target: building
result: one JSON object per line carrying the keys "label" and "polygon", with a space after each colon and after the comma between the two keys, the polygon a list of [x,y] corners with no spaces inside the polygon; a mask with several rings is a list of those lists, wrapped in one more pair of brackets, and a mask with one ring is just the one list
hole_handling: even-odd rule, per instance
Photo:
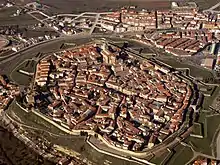
{"label": "building", "polygon": [[210,69],[212,70],[214,65],[214,59],[210,58],[205,58],[207,59],[203,59],[201,65],[202,66],[205,68]]}

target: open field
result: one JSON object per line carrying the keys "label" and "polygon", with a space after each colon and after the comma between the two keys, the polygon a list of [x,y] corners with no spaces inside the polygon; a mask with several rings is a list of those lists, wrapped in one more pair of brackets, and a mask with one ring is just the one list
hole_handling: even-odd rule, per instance
{"label": "open field", "polygon": [[[50,10],[51,11],[54,13],[77,13],[85,11],[105,11],[114,10],[119,8],[123,6],[132,5],[136,5],[142,8],[150,9],[169,8],[170,6],[170,2],[166,0],[149,1],[149,0],[146,1],[142,0],[117,0],[119,1],[111,0],[101,0],[103,1],[97,0],[86,0],[82,1],[74,0],[68,0],[64,1],[58,0],[42,0],[41,3],[46,4],[46,5],[51,7]],[[24,0],[25,3],[29,2],[33,2],[35,0]],[[20,0],[16,0],[16,2],[21,2]]]}
{"label": "open field", "polygon": [[165,162],[164,161],[164,165],[168,164],[173,165],[182,164],[182,165],[187,163],[193,156],[193,151],[188,147],[180,145],[179,145],[173,149],[174,153],[174,154],[170,159]]}
{"label": "open field", "polygon": [[[219,2],[218,0],[192,0],[197,3],[197,4],[200,8],[202,10],[207,9],[213,6]],[[187,0],[185,1],[191,2],[191,0]]]}
{"label": "open field", "polygon": [[0,9],[0,26],[10,26],[15,25],[24,26],[28,26],[38,23],[38,21],[33,18],[29,15],[28,14],[24,14],[17,16],[13,16],[13,15],[18,9],[18,8],[14,6],[12,7],[11,7]]}
{"label": "open field", "polygon": [[195,150],[195,151],[203,153],[203,154],[212,155],[212,152],[213,150],[211,146],[214,146],[215,144],[216,143],[212,144],[213,141],[214,143],[217,137],[215,134],[220,124],[219,117],[219,115],[212,116],[208,116],[208,117],[206,116],[210,114],[208,113],[200,113],[199,123],[203,123],[204,125],[204,138],[189,137],[184,141],[191,145]]}
{"label": "open field", "polygon": [[163,153],[160,155],[156,156],[152,159],[149,161],[156,164],[157,165],[178,165],[183,165],[187,163],[193,156],[193,151],[188,147],[184,146],[180,144],[176,146],[176,147],[169,151],[168,150]]}
{"label": "open field", "polygon": [[29,38],[42,36],[49,35],[54,36],[58,36],[58,33],[52,30],[47,28],[43,28],[43,29],[32,30],[28,29],[26,32],[25,30],[23,35],[25,35],[25,37]]}
{"label": "open field", "polygon": [[218,7],[213,10],[215,11],[220,11],[220,6],[218,6]]}
{"label": "open field", "polygon": [[203,94],[208,96],[212,96],[217,88],[217,86],[210,86],[206,85],[198,84],[198,88]]}
{"label": "open field", "polygon": [[14,81],[16,84],[28,86],[32,80],[32,78],[31,77],[24,74],[18,72],[18,70],[17,70],[13,72],[11,76],[12,80],[16,80]]}
{"label": "open field", "polygon": [[[0,16],[1,20],[2,18],[6,18],[12,16],[15,12],[16,14],[17,7],[13,7],[15,6],[7,8],[0,9]],[[0,2],[1,4],[1,0]]]}
{"label": "open field", "polygon": [[202,104],[203,109],[208,110],[210,105],[212,105],[213,102],[215,98],[219,95],[220,89],[220,87],[216,87],[212,95],[208,97],[204,97],[203,106]]}
{"label": "open field", "polygon": [[[97,0],[86,0],[82,1],[74,0],[68,0],[64,1],[58,0],[42,0],[41,3],[46,4],[46,5],[51,7],[49,12],[47,13],[76,13],[86,11],[105,11],[114,10],[119,8],[123,6],[134,5],[140,6],[138,8],[155,9],[170,8],[170,5],[171,1],[169,0],[118,0],[101,0],[103,1]],[[209,8],[217,3],[217,1],[215,0],[194,0],[202,10],[205,9]],[[23,3],[34,2],[34,0],[14,0],[18,3],[21,4]],[[183,2],[181,0],[177,0],[177,2],[179,1]],[[191,0],[187,0],[185,1],[189,1]]]}
{"label": "open field", "polygon": [[32,76],[30,76],[20,73],[19,70],[21,70],[26,71],[30,73],[34,73],[35,71],[36,63],[37,65],[36,61],[28,61],[30,60],[26,61],[20,65],[19,64],[16,68],[11,74],[10,78],[15,82],[20,85],[24,85],[28,86],[32,81]]}
{"label": "open field", "polygon": [[158,155],[155,155],[151,160],[150,158],[150,162],[154,163],[158,165],[162,165],[162,164],[166,163],[166,161],[170,159],[173,155],[173,152],[171,152],[167,150],[162,153]]}
{"label": "open field", "polygon": [[41,20],[48,18],[46,17],[45,16],[41,14],[36,12],[37,13],[32,13],[30,14],[37,18]]}
{"label": "open field", "polygon": [[37,23],[39,22],[30,16],[26,14],[25,14],[23,15],[22,15],[14,17],[2,17],[0,22],[0,26],[10,26],[14,25],[25,26],[29,26]]}

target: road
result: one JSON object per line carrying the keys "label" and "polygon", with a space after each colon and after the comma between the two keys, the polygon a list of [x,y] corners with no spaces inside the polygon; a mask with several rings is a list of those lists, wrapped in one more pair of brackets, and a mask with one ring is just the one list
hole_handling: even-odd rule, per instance
{"label": "road", "polygon": [[95,21],[89,33],[90,34],[92,34],[96,26],[100,16],[100,13],[97,13]]}
{"label": "road", "polygon": [[[115,38],[122,39],[118,37],[118,34],[110,34],[112,35],[106,34],[93,34],[83,33],[79,33],[71,36],[61,36],[57,38],[43,41],[36,44],[34,44],[30,46],[18,51],[6,56],[0,56],[0,65],[4,64],[5,63],[13,60],[17,57],[18,57],[23,53],[27,52],[27,51],[31,52],[32,49],[36,49],[42,45],[44,45],[46,46],[54,42],[54,43],[56,42],[68,40],[80,39],[87,38],[105,38]],[[125,32],[127,33],[122,33],[121,35],[125,34],[126,35],[131,34],[132,36],[133,32]],[[97,18],[96,22],[97,24],[98,19],[100,15],[101,14],[97,14]],[[30,58],[34,57],[33,56],[30,55]],[[95,29],[91,29],[91,32]],[[95,26],[93,27],[95,28]]]}
{"label": "road", "polygon": [[[83,12],[85,13],[77,14],[58,14],[57,16],[61,17],[62,15],[62,17],[66,16],[75,17],[75,16],[77,17],[73,19],[77,19],[81,17],[89,17],[86,15],[95,15],[90,17],[94,17],[98,14],[100,15],[107,14],[111,14],[114,12],[98,12],[100,13],[92,12]],[[52,16],[51,18],[55,17],[56,16]]]}
{"label": "road", "polygon": [[1,61],[0,62],[0,66],[3,62],[4,63],[8,61],[12,60],[18,56],[22,53],[33,48],[35,48],[41,45],[45,45],[49,44],[53,42],[57,42],[66,40],[71,39],[77,39],[90,37],[91,36],[85,33],[80,33],[78,34],[77,34],[73,36],[62,36],[54,39],[48,40],[32,45],[31,46],[21,50],[21,51],[16,52],[6,57],[8,59],[5,59]]}
{"label": "road", "polygon": [[[56,17],[75,17],[72,19],[76,20],[81,17],[86,18],[95,18],[95,21],[89,32],[89,34],[92,34],[97,24],[100,17],[100,15],[109,14],[114,13],[112,12],[102,12],[98,13],[92,12],[86,12],[76,15],[78,14],[59,14],[55,16],[51,16],[51,17],[42,12],[37,10],[38,11],[33,11],[26,13],[28,14],[32,17],[46,26],[46,27],[55,31],[62,36],[62,35],[66,35],[61,32],[48,25],[49,24],[45,21],[48,19],[54,19]],[[42,15],[46,17],[47,18],[43,19],[42,20],[33,15],[35,13],[37,13]],[[95,16],[92,16],[93,15]]]}
{"label": "road", "polygon": [[37,13],[42,15],[48,18],[49,18],[51,17],[47,15],[41,11],[37,10],[38,11],[33,11],[29,12],[32,14],[33,13]]}
{"label": "road", "polygon": [[208,9],[203,11],[204,12],[218,13],[220,13],[220,11],[215,11],[216,8],[220,6],[220,2],[217,3],[217,4]]}
{"label": "road", "polygon": [[217,159],[220,159],[220,134],[219,132],[217,139],[216,146],[217,144],[216,150],[217,148]]}
{"label": "road", "polygon": [[26,59],[30,59],[34,57],[36,54],[45,49],[47,49],[47,53],[50,49],[51,47],[51,53],[56,48],[51,45],[55,44],[65,42],[69,40],[77,40],[91,38],[91,35],[90,35],[86,33],[80,33],[73,36],[62,36],[55,39],[45,41],[31,46],[19,51],[7,56],[7,57],[0,59],[0,69],[1,67],[0,73],[3,74],[7,74],[11,71],[18,65],[23,61]]}
{"label": "road", "polygon": [[[71,36],[62,36],[58,38],[51,40],[50,40],[33,45],[32,46],[18,52],[12,54],[6,57],[3,57],[1,61],[0,62],[0,67],[5,67],[4,65],[8,63],[13,61],[15,62],[12,67],[18,65],[16,64],[20,63],[19,59],[18,61],[15,59],[19,58],[21,60],[25,59],[26,58],[34,58],[32,57],[36,55],[33,53],[31,53],[34,48],[35,50],[38,48],[41,50],[39,47],[42,45],[46,46],[56,42],[64,41],[70,39],[78,39],[95,37],[97,36],[92,36],[92,34],[94,31],[99,19],[101,14],[104,14],[102,13],[83,13],[79,15],[78,16],[70,14],[66,15],[62,14],[62,15],[67,16],[74,16],[75,18],[76,19],[82,17],[84,17],[85,14],[93,14],[96,16],[92,16],[90,17],[95,17],[95,21],[88,34],[87,33],[79,34]],[[159,152],[167,148],[172,148],[181,142],[176,138],[173,141],[166,145],[166,144],[161,145],[160,147],[156,147],[151,150],[150,152],[146,152],[144,156],[146,156],[146,155]],[[50,28],[52,28],[42,20],[39,19],[30,13],[29,12],[30,15],[39,21],[43,23]],[[217,146],[217,152],[219,158],[220,156],[220,145]],[[27,125],[21,125],[23,126],[30,129],[38,129]],[[219,3],[209,9],[212,10],[220,5],[220,1]],[[54,134],[53,134],[50,132],[43,130],[53,136],[59,136]],[[218,137],[217,143],[220,144],[220,134]],[[201,155],[203,155],[200,153],[195,153],[196,156]],[[139,56],[138,52],[132,52]],[[127,49],[127,51],[131,52],[133,50],[131,50]],[[101,35],[99,36],[105,37],[105,35]],[[45,16],[45,17],[50,18],[49,16]],[[29,54],[27,53],[28,51],[29,53]]]}
{"label": "road", "polygon": [[209,9],[209,10],[213,10],[219,6],[220,4],[220,2],[210,8]]}
{"label": "road", "polygon": [[[92,12],[86,12],[78,14],[67,14],[69,13],[65,14],[60,14],[52,16],[49,16],[44,13],[42,11],[36,10],[38,11],[33,11],[29,12],[29,14],[36,13],[43,15],[43,16],[48,17],[41,20],[35,17],[35,19],[37,19],[39,21],[44,21],[48,19],[54,19],[56,17],[75,17],[74,20],[75,20],[81,17],[86,17],[90,18],[91,17],[95,17],[95,15],[99,14],[102,15],[107,14],[111,14],[114,12],[98,12],[100,13]],[[93,15],[94,15],[94,16],[90,16]]]}
{"label": "road", "polygon": [[34,12],[27,12],[29,13],[26,13],[32,17],[46,26],[47,28],[57,32],[58,34],[63,35],[64,35],[64,34],[55,29],[47,24],[48,23],[38,18],[32,14]]}

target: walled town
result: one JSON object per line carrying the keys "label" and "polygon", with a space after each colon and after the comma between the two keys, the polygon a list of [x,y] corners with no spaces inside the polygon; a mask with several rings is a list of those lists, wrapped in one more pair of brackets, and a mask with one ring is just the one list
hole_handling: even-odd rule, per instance
{"label": "walled town", "polygon": [[[86,45],[78,49],[63,51],[52,55],[41,60],[37,66],[35,78],[35,88],[48,88],[49,90],[44,93],[42,98],[42,92],[36,92],[31,104],[39,108],[47,106],[46,110],[42,108],[42,112],[50,117],[57,122],[66,123],[71,130],[92,130],[102,135],[106,142],[114,146],[127,150],[137,151],[146,148],[151,148],[155,145],[163,141],[171,134],[178,130],[183,120],[184,112],[191,103],[191,98],[193,94],[193,90],[187,81],[172,72],[169,68],[160,65],[149,60],[140,61],[131,57],[119,49],[105,43],[99,46],[95,44]],[[201,104],[195,101],[195,104]]]}

